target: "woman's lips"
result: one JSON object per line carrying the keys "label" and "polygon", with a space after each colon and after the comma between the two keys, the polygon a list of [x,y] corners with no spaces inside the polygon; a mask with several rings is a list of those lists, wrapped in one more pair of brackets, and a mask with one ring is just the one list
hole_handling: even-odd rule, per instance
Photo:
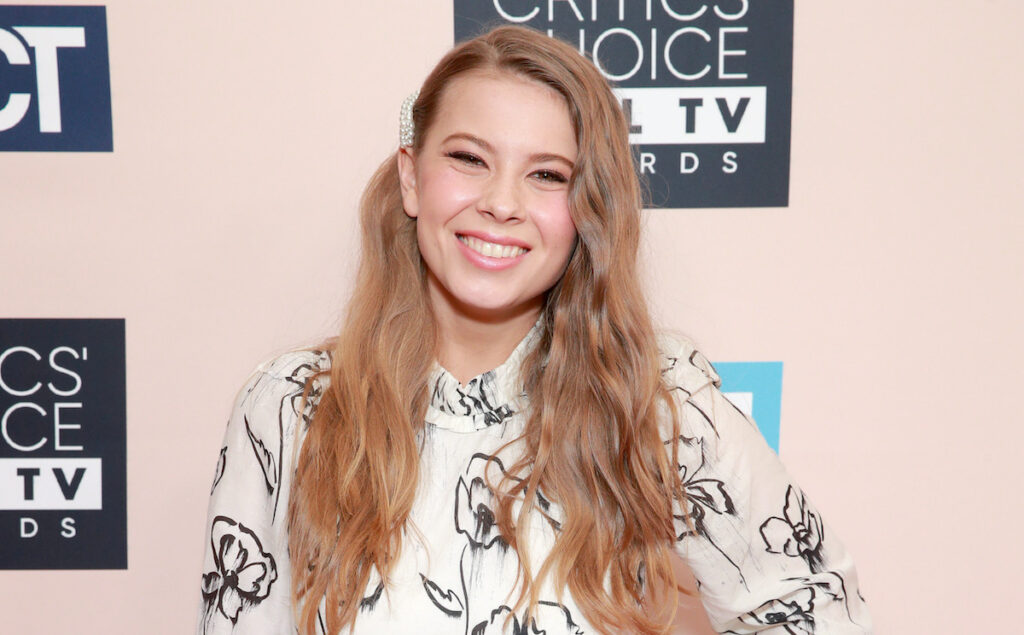
{"label": "woman's lips", "polygon": [[494,258],[510,258],[518,256],[529,250],[524,247],[506,242],[491,241],[482,239],[474,236],[463,234],[456,234],[459,241],[481,255]]}
{"label": "woman's lips", "polygon": [[473,264],[481,268],[489,270],[499,270],[511,267],[521,261],[530,250],[519,245],[505,244],[483,240],[475,236],[464,234],[456,234],[457,244],[463,255]]}

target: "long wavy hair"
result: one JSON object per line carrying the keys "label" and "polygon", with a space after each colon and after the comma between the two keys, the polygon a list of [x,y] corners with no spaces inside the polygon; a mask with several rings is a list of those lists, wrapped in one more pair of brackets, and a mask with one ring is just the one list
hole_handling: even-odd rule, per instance
{"label": "long wavy hair", "polygon": [[[521,456],[496,486],[499,531],[520,556],[521,591],[516,608],[536,609],[540,582],[549,577],[559,591],[567,588],[588,621],[603,632],[664,633],[675,611],[651,611],[673,597],[678,587],[670,561],[674,543],[673,502],[684,500],[675,464],[678,415],[662,379],[659,349],[637,270],[642,195],[628,141],[628,124],[610,87],[592,63],[566,43],[522,27],[502,26],[453,48],[427,76],[414,107],[415,151],[420,148],[452,79],[469,71],[506,73],[554,88],[567,102],[579,155],[570,180],[569,208],[579,239],[562,278],[547,292],[539,341],[521,365],[522,382],[529,399]],[[301,633],[313,634],[320,600],[326,596],[326,630],[332,634],[353,623],[374,570],[386,584],[400,551],[417,490],[420,457],[417,440],[428,404],[428,374],[438,348],[436,323],[426,294],[426,270],[418,250],[415,221],[403,212],[396,155],[390,155],[373,176],[361,199],[362,253],[356,282],[341,334],[327,344],[331,353],[330,381],[314,413],[298,461],[289,510],[292,586]],[[564,512],[552,550],[536,572],[529,567],[528,521],[539,492]],[[671,453],[666,452],[666,431],[671,431]]]}

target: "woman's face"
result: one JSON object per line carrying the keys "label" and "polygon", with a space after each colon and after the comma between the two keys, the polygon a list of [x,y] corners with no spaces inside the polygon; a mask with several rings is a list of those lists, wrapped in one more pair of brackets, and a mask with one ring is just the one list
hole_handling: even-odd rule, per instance
{"label": "woman's face", "polygon": [[545,293],[559,280],[575,245],[576,233],[568,208],[569,177],[578,154],[566,102],[556,91],[539,83],[511,75],[470,72],[452,79],[443,93],[436,117],[416,154],[403,150],[398,158],[406,214],[417,219],[418,246],[427,267],[430,297],[436,311],[493,322],[540,311]]}

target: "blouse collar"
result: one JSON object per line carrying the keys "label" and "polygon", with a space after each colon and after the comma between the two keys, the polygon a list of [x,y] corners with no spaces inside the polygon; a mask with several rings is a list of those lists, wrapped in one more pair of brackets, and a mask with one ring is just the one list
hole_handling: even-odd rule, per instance
{"label": "blouse collar", "polygon": [[456,432],[473,432],[507,421],[526,404],[520,380],[520,364],[539,339],[541,330],[539,319],[502,364],[473,378],[463,385],[436,361],[430,373],[429,385],[431,393],[425,419],[427,423]]}

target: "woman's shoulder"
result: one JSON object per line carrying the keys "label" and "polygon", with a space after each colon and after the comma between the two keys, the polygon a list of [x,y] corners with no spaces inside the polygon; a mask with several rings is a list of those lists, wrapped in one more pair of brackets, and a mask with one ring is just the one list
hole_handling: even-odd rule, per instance
{"label": "woman's shoulder", "polygon": [[273,378],[283,380],[300,379],[304,382],[308,378],[329,371],[331,364],[330,357],[327,351],[317,348],[301,348],[287,351],[267,359],[256,367],[253,375],[266,375]]}
{"label": "woman's shoulder", "polygon": [[693,340],[676,330],[658,330],[657,339],[661,356],[662,371],[667,381],[675,387],[683,388],[687,393],[692,394],[709,385],[721,386],[721,378],[711,363],[697,347]]}
{"label": "woman's shoulder", "polygon": [[[279,354],[259,364],[239,391],[235,401],[235,412],[239,414],[247,428],[269,425],[279,425],[283,421],[296,418],[301,414],[307,423],[329,380],[330,356],[325,350],[314,348],[304,348]],[[308,394],[305,388],[311,383]]]}

